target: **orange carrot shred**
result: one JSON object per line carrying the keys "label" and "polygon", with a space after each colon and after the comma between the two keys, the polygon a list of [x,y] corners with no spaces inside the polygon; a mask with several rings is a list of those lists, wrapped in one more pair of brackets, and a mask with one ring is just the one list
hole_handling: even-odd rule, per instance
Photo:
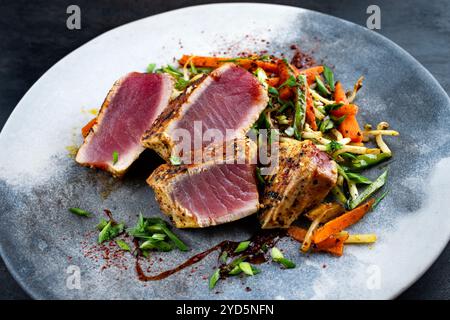
{"label": "orange carrot shred", "polygon": [[303,242],[305,238],[307,231],[307,230],[297,226],[290,226],[287,231],[289,236],[293,239],[299,242]]}
{"label": "orange carrot shred", "polygon": [[183,55],[178,61],[180,65],[185,65],[189,60],[195,67],[214,68],[218,68],[221,64],[229,62],[233,62],[237,64],[246,69],[255,69],[258,67],[260,67],[267,72],[271,73],[275,73],[279,70],[276,63],[259,60],[255,59],[245,58],[241,58],[217,57],[195,56]]}
{"label": "orange carrot shred", "polygon": [[315,116],[312,97],[310,93],[309,86],[306,91],[306,121],[310,126],[312,130],[317,131],[318,129]]}
{"label": "orange carrot shred", "polygon": [[345,138],[350,138],[352,142],[358,143],[362,142],[363,138],[363,136],[356,118],[355,115],[349,115],[345,117],[345,118],[340,124],[338,128],[338,129],[342,134]]}
{"label": "orange carrot shred", "polygon": [[341,83],[338,81],[335,85],[334,98],[337,103],[341,103],[348,104],[348,101],[346,96],[345,91]]}
{"label": "orange carrot shred", "polygon": [[345,115],[356,115],[358,111],[358,107],[356,105],[352,104],[347,104],[343,105],[337,109],[333,110],[330,111],[331,114],[336,117],[341,117]]}
{"label": "orange carrot shred", "polygon": [[86,138],[90,131],[92,127],[96,124],[97,120],[97,118],[94,118],[88,122],[81,130],[81,131],[83,138]]}
{"label": "orange carrot shred", "polygon": [[319,251],[326,252],[339,257],[343,255],[344,247],[344,241],[338,241],[335,246],[322,249],[315,251]]}
{"label": "orange carrot shred", "polygon": [[277,87],[279,83],[279,77],[271,77],[273,78],[268,78],[267,80],[267,84],[272,87]]}
{"label": "orange carrot shred", "polygon": [[328,222],[324,225],[318,228],[314,233],[313,237],[314,243],[319,243],[330,237],[330,236],[335,234],[354,224],[360,220],[371,208],[375,200],[376,199],[372,199],[352,210],[347,212],[340,216]]}
{"label": "orange carrot shred", "polygon": [[300,70],[299,69],[298,74],[302,74],[306,75],[307,81],[309,85],[313,84],[315,81],[316,76],[318,76],[322,73],[324,69],[323,66],[315,66],[306,69]]}

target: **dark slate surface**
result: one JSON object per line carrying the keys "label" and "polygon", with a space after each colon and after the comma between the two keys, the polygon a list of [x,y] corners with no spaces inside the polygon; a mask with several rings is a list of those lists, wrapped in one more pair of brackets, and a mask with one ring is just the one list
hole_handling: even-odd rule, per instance
{"label": "dark slate surface", "polygon": [[[4,1],[0,2],[0,80],[2,84],[0,88],[0,129],[2,127],[19,100],[37,79],[57,61],[87,41],[104,32],[128,22],[162,12],[191,5],[226,1],[197,1],[175,0],[127,1],[119,0],[96,2],[81,0],[75,1],[82,9],[82,29],[78,31],[69,31],[66,27],[66,9],[73,1]],[[445,0],[439,1],[383,1],[379,0],[375,2],[381,7],[381,33],[405,49],[427,68],[441,84],[446,92],[450,93],[450,80],[448,76],[450,69],[450,2]],[[449,275],[450,245],[445,250],[429,270],[410,288],[399,297],[402,299],[450,299],[450,279]],[[307,1],[258,1],[292,5],[310,9],[333,15],[360,24],[364,25],[367,18],[366,9],[374,1],[360,0],[328,1],[305,0]],[[28,299],[27,295],[12,278],[0,258],[0,299]]]}

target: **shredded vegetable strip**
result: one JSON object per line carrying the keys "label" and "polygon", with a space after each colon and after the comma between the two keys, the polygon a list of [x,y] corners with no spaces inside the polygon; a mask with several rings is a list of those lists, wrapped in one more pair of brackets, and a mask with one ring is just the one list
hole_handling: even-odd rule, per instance
{"label": "shredded vegetable strip", "polygon": [[368,244],[376,242],[377,238],[376,234],[357,234],[353,235],[350,235],[344,243],[347,244]]}

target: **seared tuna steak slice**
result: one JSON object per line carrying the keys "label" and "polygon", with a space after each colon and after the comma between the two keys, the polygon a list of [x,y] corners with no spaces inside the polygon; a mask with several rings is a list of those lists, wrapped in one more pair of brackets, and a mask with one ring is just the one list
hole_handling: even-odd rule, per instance
{"label": "seared tuna steak slice", "polygon": [[109,92],[100,110],[96,123],[92,128],[87,136],[76,157],[76,161],[82,165],[97,168],[111,172],[115,176],[122,176],[133,162],[137,159],[144,149],[140,142],[143,133],[149,128],[160,113],[167,107],[173,88],[173,82],[169,75],[161,74],[150,74],[133,72],[117,81]]}
{"label": "seared tuna steak slice", "polygon": [[[268,101],[267,91],[251,73],[234,64],[229,63],[222,66],[200,79],[185,91],[186,92],[173,101],[169,107],[160,115],[151,129],[146,132],[142,138],[143,145],[156,151],[167,161],[171,156],[179,156],[191,152],[196,149],[205,147],[211,142],[206,139],[202,141],[202,134],[194,135],[194,130],[204,133],[209,129],[216,129],[216,136],[223,136],[214,142],[229,140],[239,137],[243,137],[259,116],[262,111],[266,106]],[[188,134],[190,141],[185,141],[179,134]],[[194,140],[198,136],[199,144],[195,145]],[[177,150],[183,142],[183,150]]]}
{"label": "seared tuna steak slice", "polygon": [[293,139],[287,139],[280,142],[279,151],[279,164],[277,172],[273,175],[267,176],[265,189],[261,201],[262,205],[259,218],[264,229],[273,228],[288,228],[299,216],[303,212],[307,209],[316,205],[324,199],[335,184],[337,179],[337,172],[336,163],[332,160],[330,160],[327,154],[317,149],[313,143],[309,141],[300,142]]}
{"label": "seared tuna steak slice", "polygon": [[[245,145],[244,152],[237,151],[225,157],[220,153],[214,154],[209,161],[199,164],[174,166],[169,164],[164,164],[157,168],[146,181],[153,189],[162,211],[167,214],[178,228],[192,228],[205,227],[225,223],[239,219],[255,213],[259,207],[257,186],[255,174],[256,145],[251,140],[245,140],[243,144],[239,142],[239,146]],[[237,140],[226,143],[235,144]]]}

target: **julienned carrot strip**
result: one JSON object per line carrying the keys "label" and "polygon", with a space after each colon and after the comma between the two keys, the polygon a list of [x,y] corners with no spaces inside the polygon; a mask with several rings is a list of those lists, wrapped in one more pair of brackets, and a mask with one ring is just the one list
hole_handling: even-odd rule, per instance
{"label": "julienned carrot strip", "polygon": [[338,241],[335,245],[335,246],[323,249],[317,250],[318,251],[326,252],[339,257],[343,255],[344,247],[344,241]]}
{"label": "julienned carrot strip", "polygon": [[313,237],[314,243],[319,243],[323,241],[333,235],[358,222],[371,208],[375,200],[373,198],[353,210],[347,212],[340,216],[328,222],[324,225],[316,230]]}
{"label": "julienned carrot strip", "polygon": [[339,235],[333,235],[323,241],[318,243],[314,243],[313,247],[316,249],[320,251],[326,249],[334,247],[340,243],[338,242],[344,242],[349,238],[349,234],[347,233],[345,234]]}
{"label": "julienned carrot strip", "polygon": [[[278,68],[279,81],[279,85],[282,86],[291,76],[295,76],[292,69],[290,67],[285,61],[281,60],[279,60],[277,64]],[[289,86],[283,86],[283,87],[279,89],[279,97],[283,100],[287,100],[292,96],[293,92]]]}
{"label": "julienned carrot strip", "polygon": [[197,56],[183,55],[179,60],[179,64],[184,66],[189,60],[193,63],[194,66],[198,67],[211,68],[215,68],[219,66],[222,63],[226,62],[226,60],[230,60],[232,58],[220,57],[215,57]]}
{"label": "julienned carrot strip", "polygon": [[355,115],[347,115],[343,121],[339,125],[338,129],[342,134],[345,138],[350,138],[352,142],[358,143],[362,142],[363,138],[363,136],[356,118]]}
{"label": "julienned carrot strip", "polygon": [[97,120],[97,118],[94,118],[88,122],[81,130],[82,135],[85,139],[86,138],[90,131],[92,127],[96,124]]}
{"label": "julienned carrot strip", "polygon": [[348,101],[346,96],[345,91],[341,83],[338,81],[335,85],[334,98],[337,103],[341,103],[348,104]]}
{"label": "julienned carrot strip", "polygon": [[246,69],[255,69],[259,67],[263,69],[265,71],[269,73],[276,73],[278,69],[277,64],[265,61],[249,59],[242,58],[244,59],[239,59],[237,60],[237,64]]}
{"label": "julienned carrot strip", "polygon": [[293,239],[299,242],[303,242],[305,238],[307,231],[307,230],[297,226],[292,226],[288,228],[288,235]]}
{"label": "julienned carrot strip", "polygon": [[310,126],[312,130],[317,131],[318,129],[315,116],[312,97],[310,93],[309,86],[306,91],[306,121]]}
{"label": "julienned carrot strip", "polygon": [[303,74],[306,75],[307,81],[309,85],[313,84],[315,81],[315,77],[323,73],[324,68],[322,67],[324,66],[313,66],[315,67],[306,68],[308,69],[298,70],[299,74]]}
{"label": "julienned carrot strip", "polygon": [[[337,240],[336,242],[336,239],[331,240],[332,243],[328,246],[324,243],[323,243],[321,248],[316,248],[313,250],[317,251],[326,252],[337,256],[341,256],[343,253],[343,249],[344,243],[346,239],[344,238]],[[305,238],[307,231],[307,230],[297,226],[292,226],[288,228],[288,235],[294,240],[299,242],[303,242]],[[312,246],[316,247],[316,245]]]}
{"label": "julienned carrot strip", "polygon": [[341,83],[337,82],[335,86],[334,97],[335,101],[339,103],[344,103],[345,105],[335,110],[331,111],[332,115],[340,117],[345,115],[345,119],[341,123],[338,128],[344,137],[350,138],[352,142],[356,142],[357,143],[362,142],[363,137],[356,116],[358,110],[357,106],[352,104],[348,104],[348,100],[346,96],[345,91]]}
{"label": "julienned carrot strip", "polygon": [[333,110],[330,111],[331,114],[336,117],[341,117],[345,115],[356,115],[358,111],[358,107],[356,105],[352,104],[345,104],[337,109]]}
{"label": "julienned carrot strip", "polygon": [[278,69],[277,64],[275,63],[254,59],[244,58],[213,57],[201,56],[195,56],[183,55],[179,60],[179,65],[185,65],[189,61],[196,67],[213,68],[217,68],[222,64],[228,62],[233,62],[241,66],[246,69],[255,69],[260,67],[267,72],[272,73],[276,73]]}
{"label": "julienned carrot strip", "polygon": [[268,78],[267,80],[267,84],[272,87],[277,87],[279,84],[279,77],[271,77],[273,78]]}

